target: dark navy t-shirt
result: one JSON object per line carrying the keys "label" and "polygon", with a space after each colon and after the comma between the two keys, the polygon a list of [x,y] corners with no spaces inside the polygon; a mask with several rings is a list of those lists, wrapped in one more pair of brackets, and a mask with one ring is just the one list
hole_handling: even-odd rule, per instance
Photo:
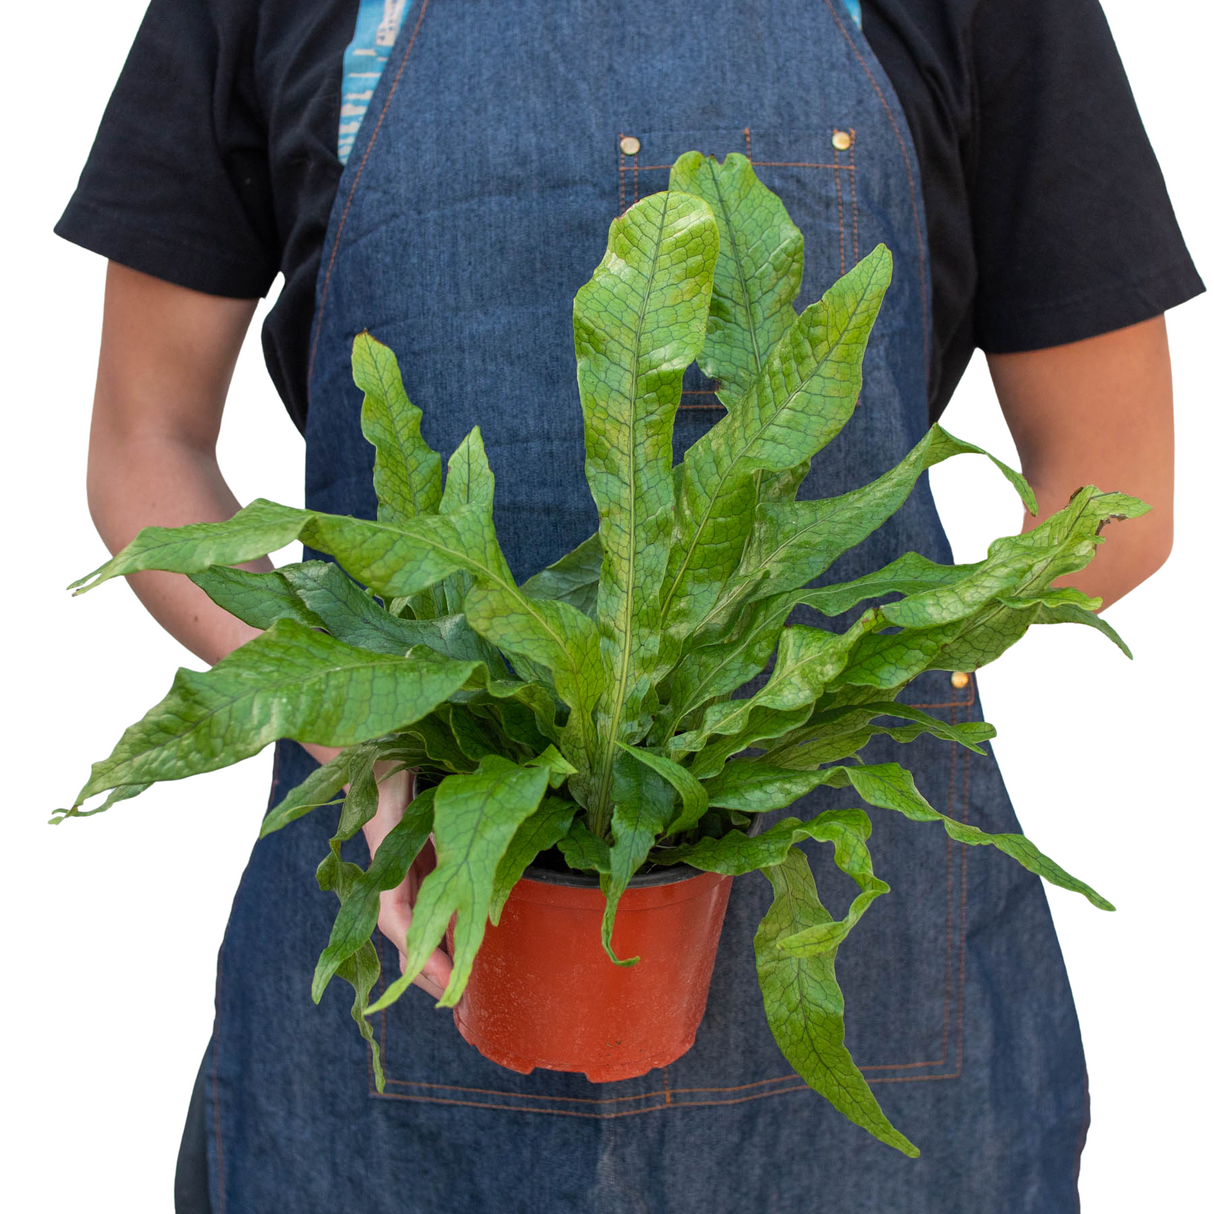
{"label": "dark navy t-shirt", "polygon": [[[1036,349],[1082,339],[1151,318],[1201,291],[1098,0],[861,0],[863,30],[906,112],[922,171],[933,285],[932,416],[938,418],[976,347],[996,353]],[[306,355],[321,248],[336,186],[360,113],[409,0],[153,0],[106,111],[76,192],[56,229],[61,235],[124,265],[199,291],[231,297],[263,296],[281,271],[284,287],[262,330],[268,368],[297,426],[306,416]],[[834,0],[843,19],[856,0]]]}

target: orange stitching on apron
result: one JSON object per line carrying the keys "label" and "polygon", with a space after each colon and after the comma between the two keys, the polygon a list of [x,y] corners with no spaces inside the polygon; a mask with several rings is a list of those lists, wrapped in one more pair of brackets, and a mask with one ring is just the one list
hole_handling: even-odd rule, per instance
{"label": "orange stitching on apron", "polygon": [[858,211],[855,166],[855,129],[850,129],[851,141],[849,148],[849,165],[844,167],[850,170],[849,180],[851,193],[853,228],[853,265],[858,264],[859,258],[858,219]]}
{"label": "orange stitching on apron", "polygon": [[836,170],[840,172],[847,172],[851,171],[849,166],[834,164],[806,162],[762,162],[754,161],[753,164],[757,167],[804,167],[818,169]]}
{"label": "orange stitching on apron", "polygon": [[793,1072],[783,1075],[739,1085],[723,1087],[718,1086],[654,1089],[636,1094],[597,1098],[518,1093],[497,1089],[484,1089],[411,1080],[387,1079],[388,1084],[429,1089],[508,1097],[520,1100],[543,1100],[555,1102],[586,1104],[611,1104],[658,1098],[665,1095],[667,1091],[673,1096],[704,1093],[734,1093],[785,1082],[801,1082],[799,1075]]}
{"label": "orange stitching on apron", "polygon": [[958,1079],[960,1075],[960,1070],[947,1074],[933,1075],[929,1076],[925,1075],[889,1077],[877,1077],[867,1080],[868,1084],[914,1082],[923,1082]]}
{"label": "orange stitching on apron", "polygon": [[[866,1073],[875,1071],[890,1070],[901,1070],[940,1066],[945,1063],[946,1058],[932,1060],[924,1060],[907,1063],[875,1064],[865,1064],[857,1066],[859,1070]],[[948,1026],[946,1020],[944,1029],[944,1033],[947,1038]],[[948,1078],[952,1076],[934,1076],[931,1078]],[[869,1082],[887,1081],[874,1079]]]}
{"label": "orange stitching on apron", "polygon": [[930,368],[931,343],[931,330],[927,302],[926,254],[915,190],[914,175],[910,158],[897,123],[894,118],[884,94],[835,9],[831,0],[823,0],[837,26],[862,67],[885,111],[896,138],[903,159],[906,172],[915,233],[919,251],[919,271],[921,302],[924,330],[924,358],[925,378]]}
{"label": "orange stitching on apron", "polygon": [[954,709],[962,707],[969,708],[974,705],[976,697],[976,678],[971,673],[967,699],[955,699],[943,702],[927,703],[910,703],[905,706],[923,710],[930,709]]}
{"label": "orange stitching on apron", "polygon": [[[952,856],[953,840],[950,835],[946,835],[946,868],[947,872],[946,893],[946,970],[947,978],[945,990],[945,1011],[942,1032],[942,1044],[941,1053],[942,1059],[947,1058],[948,1040],[950,1017],[950,1001],[952,986],[952,905],[953,889]],[[952,802],[950,789],[949,812],[952,813]]]}
{"label": "orange stitching on apron", "polygon": [[802,1083],[799,1077],[794,1075],[800,1085],[775,1093],[765,1093],[729,1099],[689,1102],[682,1104],[675,1102],[668,1106],[663,1104],[654,1105],[647,1108],[625,1110],[607,1113],[595,1113],[566,1110],[521,1107],[517,1106],[392,1093],[376,1094],[380,1099],[426,1102],[490,1110],[599,1119],[607,1119],[661,1112],[671,1109],[708,1106],[728,1106],[784,1094],[810,1093],[812,1089]]}
{"label": "orange stitching on apron", "polygon": [[838,148],[833,148],[834,162],[834,180],[836,188],[839,234],[840,276],[846,275],[847,270],[845,248],[845,237],[842,184],[840,173],[839,153]]}
{"label": "orange stitching on apron", "polygon": [[[947,1057],[949,1022],[949,999],[952,981],[951,950],[952,939],[950,926],[948,937],[948,964],[945,998],[946,1011],[943,1029],[944,1035],[942,1045],[942,1064]],[[950,817],[955,814],[954,799],[957,754],[959,747],[956,743],[951,747],[948,804],[948,813]],[[949,900],[948,904],[949,918],[951,918],[951,893],[952,883],[950,866],[948,884]],[[950,725],[957,725],[957,708],[950,709]],[[958,1055],[956,1074],[960,1075],[960,1059]],[[962,926],[964,923],[964,898],[963,896],[962,915]],[[951,847],[946,849],[951,860]],[[961,950],[962,958],[964,954],[964,939]],[[951,836],[946,837],[951,845]],[[964,864],[964,854],[962,860]]]}
{"label": "orange stitching on apron", "polygon": [[333,247],[327,265],[316,317],[315,334],[309,359],[307,380],[309,391],[331,275],[340,245],[345,223],[362,175],[395,95],[399,83],[427,9],[429,0],[423,0],[420,12],[387,97],[360,163],[337,228]]}
{"label": "orange stitching on apron", "polygon": [[744,133],[746,145],[746,155],[748,160],[752,160],[751,135],[750,129],[748,126],[744,128]]}
{"label": "orange stitching on apron", "polygon": [[622,142],[625,136],[621,131],[618,137],[619,155],[620,205],[620,214],[622,215],[627,208],[626,202],[625,183],[625,157],[622,148]]}
{"label": "orange stitching on apron", "polygon": [[654,1090],[628,1095],[598,1098],[563,1096],[511,1092],[499,1089],[486,1089],[413,1080],[387,1079],[385,1083],[403,1087],[414,1087],[445,1091],[512,1098],[521,1101],[537,1100],[553,1102],[599,1105],[632,1102],[661,1097],[669,1093],[670,1089]]}

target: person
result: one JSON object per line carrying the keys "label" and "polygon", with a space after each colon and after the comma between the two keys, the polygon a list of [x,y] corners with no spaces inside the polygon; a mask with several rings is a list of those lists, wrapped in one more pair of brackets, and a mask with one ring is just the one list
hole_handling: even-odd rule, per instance
{"label": "person", "polygon": [[[681,150],[747,154],[807,236],[803,306],[880,239],[893,249],[896,275],[871,345],[857,421],[814,463],[812,496],[842,492],[886,470],[942,412],[975,347],[984,351],[1025,472],[1047,514],[1085,482],[1126,490],[1153,503],[1148,517],[1118,528],[1075,585],[1112,603],[1161,565],[1171,545],[1171,397],[1164,311],[1201,291],[1096,0],[999,6],[972,0],[820,0],[800,7],[764,0],[454,4],[450,0],[152,1],[59,233],[110,259],[88,471],[90,512],[111,551],[144,527],[222,518],[238,509],[214,456],[227,385],[258,299],[281,272],[284,287],[262,333],[269,372],[308,445],[306,501],[318,509],[373,514],[369,456],[348,371],[350,338],[365,326],[396,349],[430,442],[445,455],[479,422],[497,475],[499,536],[518,578],[548,563],[594,528],[584,485],[568,316],[573,293],[598,262],[610,216],[655,189]],[[1086,1120],[1086,1077],[1070,994],[1039,883],[1009,865],[891,825],[880,868],[902,899],[869,915],[841,966],[852,1049],[891,1115],[924,1149],[914,1164],[868,1140],[789,1075],[765,1028],[747,952],[762,906],[756,883],[736,883],[705,1021],[693,1051],[657,1077],[597,1087],[574,1075],[508,1073],[477,1057],[429,1007],[450,965],[436,952],[412,993],[382,1017],[387,1092],[368,1089],[362,1043],[333,999],[311,1007],[307,979],[333,914],[328,898],[305,887],[329,832],[319,813],[258,844],[240,888],[221,956],[215,1033],[199,1079],[179,1169],[178,1211],[346,1210],[385,1200],[416,1210],[794,1210],[813,1200],[842,1211],[1072,1211]],[[1018,829],[994,764],[926,742],[901,755],[934,805],[996,831]],[[210,663],[253,635],[182,577],[142,572],[130,581],[156,620]],[[949,557],[924,486],[839,579],[875,568],[882,548]],[[929,671],[910,698],[957,721],[980,714],[974,683]],[[401,949],[421,867],[382,901],[381,934]],[[676,426],[677,455],[718,416],[691,379]],[[279,744],[273,798],[281,798],[325,754]],[[407,775],[385,783],[367,849],[399,818],[411,792]]]}

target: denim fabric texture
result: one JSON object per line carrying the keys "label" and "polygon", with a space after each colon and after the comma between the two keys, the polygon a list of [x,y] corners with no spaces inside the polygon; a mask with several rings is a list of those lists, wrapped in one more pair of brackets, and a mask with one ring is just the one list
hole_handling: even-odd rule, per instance
{"label": "denim fabric texture", "polygon": [[[704,1023],[692,1050],[671,1067],[605,1086],[553,1071],[521,1076],[483,1060],[416,986],[377,1019],[388,1089],[375,1093],[367,1053],[336,984],[314,1008],[308,986],[337,904],[309,881],[336,820],[324,809],[257,843],[236,899],[221,958],[207,1104],[211,1201],[217,1214],[354,1211],[705,1214],[1065,1214],[1078,1208],[1074,1180],[1086,1125],[1085,1068],[1071,996],[1040,882],[992,848],[963,849],[937,828],[874,811],[873,863],[894,890],[875,904],[842,949],[837,967],[847,1003],[848,1045],[893,1121],[923,1149],[912,1162],[854,1127],[793,1075],[765,1024],[750,942],[770,896],[761,873],[735,880]],[[929,291],[922,211],[913,147],[891,86],[840,2],[760,0],[562,0],[413,0],[352,151],[333,211],[319,280],[308,417],[307,504],[373,518],[372,449],[359,434],[360,394],[349,379],[350,342],[364,327],[396,349],[409,395],[425,412],[423,435],[446,456],[479,423],[496,476],[498,537],[520,581],[585,538],[597,524],[586,484],[570,316],[573,295],[601,259],[609,221],[636,198],[661,189],[679,152],[746,153],[807,236],[803,307],[881,240],[893,249],[895,277],[870,345],[857,417],[815,463],[805,493],[827,497],[871,480],[901,458],[925,431]],[[929,738],[907,746],[873,743],[865,758],[904,762],[935,807],[994,832],[1019,829],[994,760]],[[910,548],[938,561],[951,558],[925,479],[898,515],[829,573],[831,582],[868,572]],[[975,681],[955,690],[946,672],[927,673],[902,697],[954,722],[979,718]],[[689,373],[676,426],[676,456],[720,416],[706,382]],[[808,846],[825,903],[840,914],[852,895],[823,846]],[[312,768],[297,745],[279,744],[274,801]],[[826,789],[793,808],[805,816],[855,799]],[[385,984],[398,974],[395,948],[380,941]],[[640,141],[636,156],[620,151],[624,134]]]}

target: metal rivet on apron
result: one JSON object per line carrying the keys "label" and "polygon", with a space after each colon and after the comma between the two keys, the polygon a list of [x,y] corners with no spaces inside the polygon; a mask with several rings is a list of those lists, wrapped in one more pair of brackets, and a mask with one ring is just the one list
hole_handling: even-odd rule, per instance
{"label": "metal rivet on apron", "polygon": [[952,686],[957,689],[962,689],[968,686],[970,680],[970,676],[967,672],[958,671],[952,673],[950,681]]}
{"label": "metal rivet on apron", "polygon": [[630,136],[623,136],[620,140],[620,149],[623,154],[629,156],[634,156],[640,151],[640,142],[637,138]]}
{"label": "metal rivet on apron", "polygon": [[832,144],[834,148],[843,151],[848,150],[852,145],[852,137],[849,132],[840,130],[835,130],[832,137]]}

